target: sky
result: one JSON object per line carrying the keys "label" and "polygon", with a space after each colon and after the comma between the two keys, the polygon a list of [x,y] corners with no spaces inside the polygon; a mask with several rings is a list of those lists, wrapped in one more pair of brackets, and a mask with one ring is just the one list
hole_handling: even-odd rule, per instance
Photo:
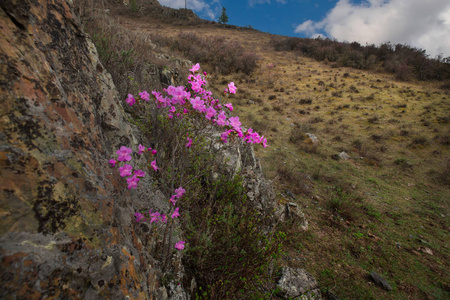
{"label": "sky", "polygon": [[228,24],[243,26],[250,26],[261,31],[286,36],[314,38],[320,36],[343,41],[351,42],[356,41],[363,45],[370,44],[379,45],[386,42],[390,42],[394,44],[407,44],[423,50],[433,59],[437,56],[450,57],[450,0],[306,0],[158,0],[162,5],[174,8],[184,8],[187,1],[187,7],[204,19],[217,21],[224,6],[229,20]]}

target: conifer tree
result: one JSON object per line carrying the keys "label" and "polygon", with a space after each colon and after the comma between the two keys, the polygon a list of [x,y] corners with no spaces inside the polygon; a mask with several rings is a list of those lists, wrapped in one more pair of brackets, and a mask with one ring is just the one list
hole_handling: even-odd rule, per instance
{"label": "conifer tree", "polygon": [[218,21],[220,24],[224,24],[228,23],[228,16],[227,16],[225,7],[223,7],[222,10],[222,12],[218,20]]}

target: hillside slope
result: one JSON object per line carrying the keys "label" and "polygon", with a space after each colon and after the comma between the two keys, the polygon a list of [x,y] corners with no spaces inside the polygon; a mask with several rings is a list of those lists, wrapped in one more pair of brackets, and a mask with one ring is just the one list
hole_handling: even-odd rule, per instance
{"label": "hillside slope", "polygon": [[[153,18],[150,14],[129,13],[121,7],[111,6],[109,12],[122,28],[148,35],[161,51],[180,56],[178,44],[206,38],[217,39],[233,44],[258,57],[256,68],[248,74],[244,72],[220,75],[218,67],[202,65],[210,74],[209,85],[217,94],[223,93],[227,82],[234,81],[239,89],[237,95],[229,97],[243,123],[265,134],[269,141],[269,148],[256,150],[267,176],[274,181],[280,203],[293,201],[303,208],[310,221],[310,229],[305,232],[300,229],[286,242],[286,258],[279,263],[311,270],[318,279],[323,291],[330,291],[342,298],[393,299],[444,299],[448,297],[450,284],[447,271],[449,258],[448,239],[449,206],[450,134],[449,124],[450,98],[449,91],[440,89],[442,82],[396,81],[393,75],[336,67],[332,64],[320,63],[292,52],[276,52],[271,45],[272,35],[245,28],[218,25],[210,22],[180,18]],[[387,292],[371,282],[369,275],[373,270],[380,274],[393,286],[393,291]]]}

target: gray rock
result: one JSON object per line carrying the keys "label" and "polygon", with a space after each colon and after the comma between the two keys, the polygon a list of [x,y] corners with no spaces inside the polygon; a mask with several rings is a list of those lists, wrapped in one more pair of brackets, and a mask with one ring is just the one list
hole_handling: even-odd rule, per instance
{"label": "gray rock", "polygon": [[296,200],[296,198],[294,194],[290,191],[289,190],[285,190],[286,195],[294,200]]}
{"label": "gray rock", "polygon": [[371,279],[378,285],[388,291],[391,291],[392,289],[392,288],[386,280],[381,276],[374,271],[373,270],[370,274]]}
{"label": "gray rock", "polygon": [[347,160],[351,158],[350,157],[346,152],[342,152],[338,155],[339,157],[339,158],[343,160]]}
{"label": "gray rock", "polygon": [[284,205],[279,204],[276,206],[275,213],[275,218],[279,221],[283,222],[289,220],[293,220],[297,223],[298,223],[302,230],[308,230],[309,226],[308,221],[305,216],[301,209],[297,204],[290,202],[289,202]]}
{"label": "gray rock", "polygon": [[301,299],[308,299],[313,300],[323,299],[317,282],[313,276],[309,273],[303,269],[296,269],[287,267],[283,267],[282,271],[282,275],[280,279],[277,284],[277,287],[281,290],[282,296],[286,299],[296,298]]}
{"label": "gray rock", "polygon": [[314,134],[310,133],[306,133],[306,134],[308,137],[310,141],[313,145],[315,145],[319,144],[319,140],[318,139]]}

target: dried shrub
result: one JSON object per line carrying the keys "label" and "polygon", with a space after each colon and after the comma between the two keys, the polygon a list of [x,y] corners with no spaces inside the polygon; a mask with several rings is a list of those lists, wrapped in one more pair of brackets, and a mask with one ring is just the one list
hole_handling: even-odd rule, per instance
{"label": "dried shrub", "polygon": [[413,145],[423,145],[427,144],[427,139],[425,137],[419,136],[417,137],[415,137],[412,142]]}
{"label": "dried shrub", "polygon": [[344,218],[345,220],[352,221],[357,220],[361,214],[360,209],[361,211],[362,198],[352,189],[351,185],[343,182],[335,185],[328,189],[328,196],[326,200],[326,207],[338,216]]}
{"label": "dried shrub", "polygon": [[[74,2],[76,7],[82,7],[83,15],[81,16],[84,21],[84,29],[89,33],[96,47],[101,62],[111,75],[119,93],[119,97],[124,99],[128,93],[135,93],[142,89],[153,90],[162,88],[159,76],[155,77],[154,75],[164,69],[171,69],[175,70],[176,65],[170,61],[157,58],[151,49],[155,46],[150,35],[143,32],[132,31],[124,29],[112,19],[104,9],[99,9],[95,6],[100,4],[83,0],[78,0]],[[178,70],[173,74],[174,80],[180,79],[179,83],[183,83],[182,78],[186,78],[187,71]],[[146,49],[146,51],[139,51],[136,49]]]}
{"label": "dried shrub", "polygon": [[312,101],[314,101],[310,98],[304,98],[300,100],[299,99],[299,104],[312,104]]}
{"label": "dried shrub", "polygon": [[369,124],[370,123],[377,123],[379,120],[380,119],[376,116],[374,116],[368,119]]}
{"label": "dried shrub", "polygon": [[394,164],[395,164],[405,170],[405,169],[412,168],[412,164],[405,159],[404,158],[401,158],[394,160]]}
{"label": "dried shrub", "polygon": [[283,106],[281,105],[274,105],[273,108],[274,111],[281,113],[283,112]]}
{"label": "dried shrub", "polygon": [[224,37],[201,37],[193,33],[180,33],[177,38],[171,41],[171,49],[181,52],[192,61],[207,64],[217,72],[225,75],[228,74],[241,72],[248,75],[252,73],[257,68],[257,59],[256,54],[245,52],[241,45],[235,42],[227,42]]}
{"label": "dried shrub", "polygon": [[335,91],[331,93],[333,97],[342,97],[342,91]]}

